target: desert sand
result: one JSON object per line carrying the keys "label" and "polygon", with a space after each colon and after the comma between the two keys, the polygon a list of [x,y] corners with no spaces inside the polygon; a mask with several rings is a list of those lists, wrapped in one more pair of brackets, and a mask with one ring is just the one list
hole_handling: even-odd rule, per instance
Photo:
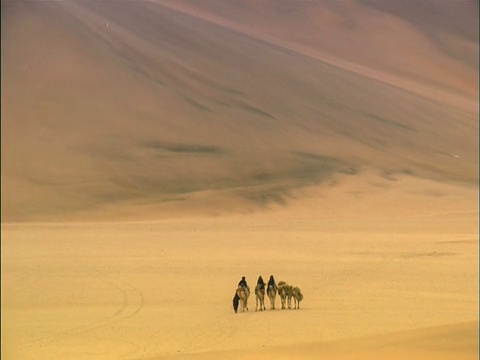
{"label": "desert sand", "polygon": [[[387,187],[365,194],[363,201],[344,189],[330,190],[318,203],[302,201],[290,211],[280,210],[263,214],[210,218],[188,218],[155,222],[3,224],[2,231],[2,357],[9,359],[69,358],[74,359],[263,359],[267,358],[330,359],[475,359],[478,355],[478,254],[476,192],[399,178],[396,182],[412,188],[411,196],[400,195]],[[262,312],[255,312],[255,299],[249,298],[249,312],[234,314],[231,301],[238,281],[243,274],[252,286],[260,274],[265,280],[270,275],[301,287],[305,297],[299,310],[280,310],[277,297],[277,309]],[[378,201],[404,204],[405,213],[397,213],[386,207],[383,213],[369,213],[367,208],[379,208]],[[342,207],[335,208],[338,200],[357,203],[355,211],[342,212]],[[420,195],[413,190],[435,190],[435,195]],[[351,185],[359,190],[357,178]]]}
{"label": "desert sand", "polygon": [[[478,1],[383,2],[379,1],[179,1],[156,0],[152,1],[2,1],[2,128],[1,359],[388,359],[478,359]],[[242,275],[253,288],[259,274],[266,280],[270,275],[300,287],[305,297],[298,310],[277,308],[256,313],[254,295],[249,299],[249,311],[234,314],[231,298]]]}

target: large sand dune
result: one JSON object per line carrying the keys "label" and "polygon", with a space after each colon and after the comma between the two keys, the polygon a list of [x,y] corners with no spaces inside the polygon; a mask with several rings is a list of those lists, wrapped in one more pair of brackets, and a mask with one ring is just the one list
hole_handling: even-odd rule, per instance
{"label": "large sand dune", "polygon": [[[478,358],[478,1],[290,1],[156,0],[144,1],[2,1],[2,359],[462,359]],[[250,312],[234,315],[231,303],[236,283],[245,274],[252,286],[259,274],[266,278],[271,274],[301,287],[305,296],[301,310],[254,312],[254,298],[250,298]]]}
{"label": "large sand dune", "polygon": [[[73,2],[4,1],[2,11],[3,82],[2,103],[2,198],[3,220],[16,221],[86,217],[92,219],[107,206],[123,209],[162,204],[158,218],[177,208],[211,214],[211,200],[225,203],[226,209],[245,211],[287,201],[291,192],[305,186],[320,184],[345,171],[359,177],[364,169],[375,169],[380,173],[407,173],[443,181],[476,184],[478,176],[477,107],[478,37],[476,31],[475,2],[458,2],[455,8],[433,2],[418,10],[413,3],[401,12],[369,2],[233,2],[214,1],[192,2],[111,1]],[[410,21],[405,20],[410,11],[417,15]],[[126,213],[136,218],[137,210]]]}

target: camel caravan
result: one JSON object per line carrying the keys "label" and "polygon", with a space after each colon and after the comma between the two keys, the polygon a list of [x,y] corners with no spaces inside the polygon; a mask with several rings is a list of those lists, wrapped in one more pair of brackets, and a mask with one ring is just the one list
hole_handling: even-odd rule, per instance
{"label": "camel caravan", "polygon": [[[284,281],[281,281],[276,285],[273,275],[271,275],[267,284],[264,283],[263,278],[259,275],[255,289],[256,306],[255,311],[261,311],[266,310],[265,303],[265,294],[269,298],[271,310],[275,310],[275,302],[277,294],[279,295],[281,301],[282,309],[292,309],[292,297],[294,301],[293,309],[299,309],[300,303],[303,299],[303,295],[299,287],[290,285]],[[248,299],[250,295],[250,288],[246,281],[245,276],[243,276],[238,285],[233,300],[233,308],[236,314],[239,311],[243,312],[248,311]]]}

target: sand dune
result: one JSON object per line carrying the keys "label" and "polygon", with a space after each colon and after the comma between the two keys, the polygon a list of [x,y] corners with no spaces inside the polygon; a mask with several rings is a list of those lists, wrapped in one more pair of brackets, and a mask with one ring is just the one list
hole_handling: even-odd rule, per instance
{"label": "sand dune", "polygon": [[[477,184],[477,153],[478,111],[476,18],[470,18],[472,2],[458,2],[459,15],[444,29],[441,15],[453,11],[447,6],[426,5],[423,13],[413,4],[398,16],[392,15],[397,9],[385,9],[369,2],[286,3],[125,1],[107,2],[8,2],[2,2],[2,39],[4,68],[2,101],[2,174],[4,221],[48,220],[79,217],[112,205],[119,209],[163,203],[190,210],[192,198],[205,191],[243,210],[287,201],[289,192],[306,186],[319,185],[341,173],[361,174],[364,169],[402,173],[444,181]],[[412,23],[404,19],[410,10],[418,14]],[[196,213],[211,212],[206,200]],[[430,18],[430,6],[440,13]]]}
{"label": "sand dune", "polygon": [[[2,1],[2,209],[1,301],[2,359],[433,359],[473,359],[478,357],[478,1],[328,1],[118,0],[114,1]],[[305,297],[300,310],[233,313],[231,301],[238,280],[244,274],[252,286],[259,274],[266,278],[271,274],[301,287]]]}

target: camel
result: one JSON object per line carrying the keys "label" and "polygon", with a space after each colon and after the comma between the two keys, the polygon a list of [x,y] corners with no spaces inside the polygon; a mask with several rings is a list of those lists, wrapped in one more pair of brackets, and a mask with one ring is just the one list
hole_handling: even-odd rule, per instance
{"label": "camel", "polygon": [[280,297],[282,306],[282,309],[285,309],[286,296],[287,296],[285,285],[286,287],[287,283],[285,281],[281,281],[277,283],[278,293]]}
{"label": "camel", "polygon": [[265,310],[265,299],[264,301],[265,295],[265,290],[264,286],[263,289],[260,284],[257,284],[255,288],[256,303],[256,307],[255,311],[259,310],[258,309],[259,306],[261,311]]}
{"label": "camel", "polygon": [[285,281],[280,281],[278,284],[278,292],[281,299],[282,307],[282,309],[286,309],[286,301],[288,304],[288,308],[291,309],[292,288],[292,286],[287,284]]}
{"label": "camel", "polygon": [[272,286],[274,285],[268,287],[267,294],[270,301],[271,306],[271,310],[274,310],[275,308],[275,302],[277,291],[277,290],[276,286]]}
{"label": "camel", "polygon": [[240,301],[241,307],[242,312],[247,311],[248,311],[248,300],[250,293],[249,289],[241,286],[239,286],[236,291],[236,293],[238,296]]}
{"label": "camel", "polygon": [[294,299],[294,309],[299,309],[299,305],[300,303],[303,299],[303,295],[299,287],[293,287],[292,291],[292,295]]}
{"label": "camel", "polygon": [[287,299],[288,309],[291,309],[291,306],[292,294],[293,296],[292,291],[293,287],[291,285],[287,285],[286,287],[286,291]]}

